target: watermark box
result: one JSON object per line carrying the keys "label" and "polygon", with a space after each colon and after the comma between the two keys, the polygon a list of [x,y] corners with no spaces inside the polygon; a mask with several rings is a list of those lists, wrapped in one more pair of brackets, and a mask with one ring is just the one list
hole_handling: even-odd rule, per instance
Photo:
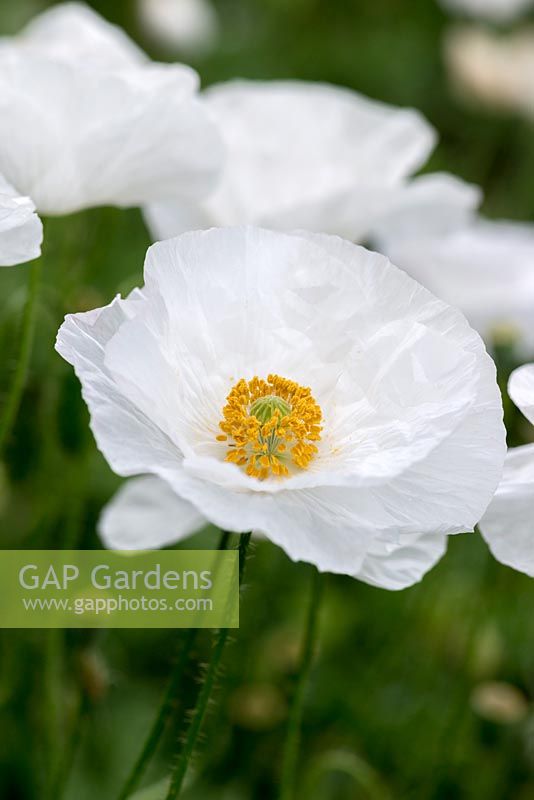
{"label": "watermark box", "polygon": [[136,552],[103,550],[79,551],[10,550],[0,552],[0,628],[215,628],[239,626],[239,564],[237,551],[187,550],[165,550]]}

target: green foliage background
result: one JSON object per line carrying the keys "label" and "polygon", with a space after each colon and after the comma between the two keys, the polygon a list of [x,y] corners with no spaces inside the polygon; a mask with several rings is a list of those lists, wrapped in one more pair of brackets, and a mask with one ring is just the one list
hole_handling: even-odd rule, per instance
{"label": "green foliage background", "polygon": [[[328,576],[321,628],[321,645],[309,693],[303,734],[299,797],[305,800],[525,800],[534,797],[534,582],[494,562],[478,535],[463,535],[452,539],[448,555],[421,585],[397,594],[378,590],[343,577]],[[441,54],[443,32],[452,22],[432,0],[218,0],[223,32],[214,53],[192,62],[206,84],[235,77],[314,79],[346,85],[384,101],[418,107],[438,129],[441,139],[427,169],[451,171],[484,187],[486,214],[531,220],[534,213],[534,139],[531,125],[517,118],[494,115],[459,103],[448,87]],[[40,299],[37,339],[27,391],[0,475],[0,528],[2,547],[99,547],[94,525],[99,511],[119,483],[95,448],[76,378],[53,350],[54,334],[65,313],[95,307],[141,282],[143,257],[150,240],[139,212],[105,208],[45,222],[44,287]],[[4,800],[42,800],[47,773],[73,768],[55,800],[113,800],[147,732],[182,636],[181,632],[148,630],[99,632],[0,632],[0,797]],[[275,798],[287,704],[292,690],[310,568],[290,563],[279,549],[262,542],[250,562],[240,630],[226,656],[224,674],[196,762],[196,775],[185,795],[192,800],[238,800]],[[28,266],[0,272],[0,392],[4,394],[12,371]],[[182,730],[182,714],[194,701],[199,667],[210,655],[210,636],[203,632],[177,708],[176,720],[147,778],[147,786],[166,776]],[[473,691],[486,681],[508,682],[523,694],[525,707],[509,725],[491,721],[473,709]],[[121,23],[152,56],[165,59],[140,28],[131,0],[96,0],[91,5],[110,20]],[[48,3],[30,0],[1,0],[0,33],[10,34]],[[527,440],[529,428],[509,411],[512,444]],[[218,533],[210,528],[198,536],[197,546],[212,546]],[[514,361],[508,352],[498,354],[502,381]],[[162,789],[146,794],[146,800],[163,798]]]}

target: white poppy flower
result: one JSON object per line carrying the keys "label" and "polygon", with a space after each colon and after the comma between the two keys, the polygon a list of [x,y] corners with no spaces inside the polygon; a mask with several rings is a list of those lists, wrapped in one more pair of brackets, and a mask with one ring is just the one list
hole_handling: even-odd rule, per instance
{"label": "white poppy flower", "polygon": [[41,221],[35,212],[35,206],[29,197],[20,196],[12,186],[0,174],[0,266],[10,266],[35,259],[40,255],[43,233]]}
{"label": "white poppy flower", "polygon": [[207,520],[229,531],[260,531],[295,559],[312,562],[322,570],[349,574],[389,588],[400,588],[420,578],[443,553],[446,535],[472,529],[482,515],[501,476],[505,447],[501,402],[493,365],[480,339],[458,311],[443,304],[381,256],[335,237],[299,233],[287,234],[252,228],[231,228],[189,233],[149,248],[145,268],[145,287],[103,308],[68,316],[58,335],[57,349],[76,369],[91,416],[96,441],[113,469],[122,476],[149,474],[163,480],[179,499],[162,486],[145,516],[145,531],[132,524],[131,505],[138,510],[155,479],[137,484],[103,517],[102,530],[109,543],[150,547],[191,532],[192,506]]}
{"label": "white poppy flower", "polygon": [[440,0],[441,5],[445,8],[454,12],[464,13],[470,16],[489,20],[495,22],[508,22],[520,16],[533,6],[533,0]]}
{"label": "white poppy flower", "polygon": [[[487,511],[480,523],[480,529],[496,559],[534,578],[534,444],[509,449],[506,460],[503,478]],[[530,421],[534,425],[534,363],[518,368],[512,375],[509,382],[509,394],[512,399]]]}
{"label": "white poppy flower", "polygon": [[227,150],[225,169],[216,190],[200,203],[160,203],[146,208],[146,218],[155,239],[169,238],[187,230],[239,224],[257,224],[272,228],[289,230],[296,228],[338,234],[355,241],[365,238],[374,224],[394,205],[399,204],[408,184],[407,178],[425,162],[435,142],[435,132],[415,110],[399,109],[373,101],[347,89],[315,83],[287,81],[234,81],[209,88],[201,96],[219,127]]}
{"label": "white poppy flower", "polygon": [[100,533],[106,545],[112,549],[123,550],[137,550],[147,548],[147,532],[150,532],[150,548],[155,549],[174,543],[196,532],[205,524],[205,520],[193,505],[179,497],[166,482],[153,475],[148,475],[131,479],[124,484],[103,511],[99,524]]}
{"label": "white poppy flower", "polygon": [[419,176],[412,180],[407,191],[403,193],[400,203],[393,204],[389,212],[382,217],[372,232],[372,241],[381,244],[391,241],[431,238],[454,231],[471,223],[482,200],[482,192],[479,187],[467,183],[455,176],[447,173],[434,173]]}
{"label": "white poppy flower", "polygon": [[66,2],[52,7],[37,16],[15,37],[8,39],[0,39],[0,45],[22,48],[33,54],[73,63],[76,62],[80,67],[103,70],[128,68],[133,65],[148,62],[148,57],[127,35],[120,27],[110,23],[84,3],[76,2]]}
{"label": "white poppy flower", "polygon": [[526,365],[515,370],[510,379],[509,384],[509,392],[510,396],[514,402],[530,422],[534,425],[534,365]]}
{"label": "white poppy flower", "polygon": [[487,30],[469,26],[451,30],[445,39],[444,55],[451,81],[461,95],[495,109],[518,112],[531,120],[534,116],[534,35],[531,29],[521,30],[505,35],[498,35]]}
{"label": "white poppy flower", "polygon": [[0,170],[18,191],[31,197],[40,213],[63,214],[98,205],[134,206],[145,202],[179,197],[193,199],[209,190],[219,165],[220,151],[218,134],[195,95],[199,78],[194,71],[180,65],[148,65],[103,73],[98,70],[89,70],[12,48],[0,48]]}
{"label": "white poppy flower", "polygon": [[138,0],[138,12],[143,29],[159,43],[166,47],[198,54],[203,53],[211,49],[217,38],[219,23],[216,11],[210,0]]}
{"label": "white poppy flower", "polygon": [[400,225],[388,235],[384,227],[377,246],[400,267],[446,302],[459,307],[489,344],[503,330],[518,340],[519,345],[527,352],[534,351],[534,226],[511,222],[497,222],[475,219],[473,223],[443,231],[435,230],[430,223],[417,230],[418,214],[416,209],[410,221],[406,220],[403,231]]}

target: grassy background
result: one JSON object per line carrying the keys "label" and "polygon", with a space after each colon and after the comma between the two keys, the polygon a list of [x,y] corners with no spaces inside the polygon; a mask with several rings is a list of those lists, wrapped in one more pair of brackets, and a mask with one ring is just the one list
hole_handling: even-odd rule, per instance
{"label": "grassy background", "polygon": [[[322,642],[309,693],[303,736],[299,797],[305,800],[524,800],[534,797],[534,583],[495,562],[476,534],[452,539],[447,557],[420,585],[399,594],[381,591],[342,577],[328,577],[322,620]],[[440,131],[441,141],[427,168],[448,170],[484,186],[488,215],[533,219],[534,139],[530,125],[519,119],[494,115],[460,105],[449,91],[441,57],[441,38],[450,22],[433,0],[218,0],[223,32],[215,51],[193,61],[205,84],[234,77],[315,79],[343,84],[385,101],[418,107]],[[63,314],[100,305],[139,282],[149,238],[138,210],[97,209],[68,218],[45,220],[44,276],[35,353],[21,412],[0,475],[0,533],[3,547],[61,546],[75,540],[81,548],[99,546],[94,532],[97,513],[119,483],[94,447],[76,378],[51,348]],[[0,632],[0,797],[4,800],[41,800],[43,777],[57,761],[73,767],[63,795],[68,800],[112,800],[147,731],[180,640],[179,631]],[[288,699],[291,693],[310,568],[291,564],[281,551],[266,543],[258,546],[250,563],[240,632],[229,650],[217,705],[211,712],[197,762],[197,778],[188,791],[189,800],[274,798]],[[22,267],[0,273],[0,391],[5,391],[11,372],[28,269]],[[505,682],[519,690],[522,701],[510,724],[497,723],[473,708],[473,693],[488,680]],[[127,30],[154,57],[165,58],[140,31],[133,1],[99,0],[91,5]],[[47,2],[4,0],[0,6],[0,33],[12,33]],[[195,699],[197,666],[209,656],[210,636],[203,633],[179,704],[185,710]],[[179,721],[169,733],[147,779],[148,784],[166,775],[181,729]],[[512,442],[526,441],[528,428],[514,416]],[[208,529],[198,538],[198,546],[210,546],[216,533]],[[507,353],[499,359],[503,381],[511,363]]]}

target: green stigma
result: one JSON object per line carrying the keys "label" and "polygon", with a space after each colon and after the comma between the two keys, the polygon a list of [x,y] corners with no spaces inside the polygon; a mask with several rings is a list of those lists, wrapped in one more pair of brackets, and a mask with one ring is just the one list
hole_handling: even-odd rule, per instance
{"label": "green stigma", "polygon": [[291,406],[283,399],[275,395],[269,395],[256,399],[250,407],[250,414],[258,419],[261,424],[267,423],[272,417],[275,411],[278,411],[281,419],[291,413]]}

